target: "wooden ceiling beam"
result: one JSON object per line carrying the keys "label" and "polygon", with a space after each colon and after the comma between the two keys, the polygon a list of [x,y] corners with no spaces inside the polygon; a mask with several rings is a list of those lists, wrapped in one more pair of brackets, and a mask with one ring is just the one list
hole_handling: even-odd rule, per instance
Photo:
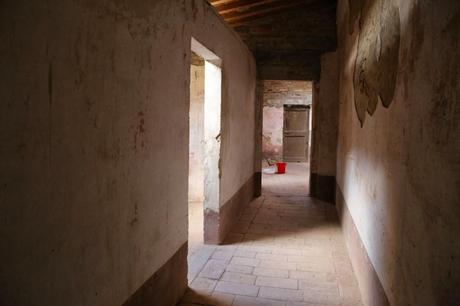
{"label": "wooden ceiling beam", "polygon": [[208,2],[210,2],[213,6],[217,7],[217,6],[233,2],[236,0],[208,0]]}
{"label": "wooden ceiling beam", "polygon": [[253,21],[253,20],[269,16],[273,18],[273,13],[277,13],[295,8],[301,6],[305,5],[305,0],[294,0],[282,5],[278,3],[271,5],[270,4],[261,6],[253,9],[248,10],[247,12],[241,13],[234,13],[222,14],[222,16],[230,25],[234,26],[238,25],[243,24],[248,21]]}
{"label": "wooden ceiling beam", "polygon": [[227,14],[233,12],[239,12],[241,13],[253,8],[263,5],[273,3],[281,3],[286,1],[284,0],[235,0],[235,1],[225,4],[217,6],[215,6],[219,13],[222,14]]}
{"label": "wooden ceiling beam", "polygon": [[294,27],[301,26],[307,26],[313,23],[317,25],[325,24],[327,25],[331,23],[326,18],[330,16],[333,20],[332,24],[335,26],[335,18],[336,6],[333,4],[323,3],[313,0],[308,1],[310,2],[300,1],[291,1],[283,6],[279,6],[271,10],[270,7],[262,12],[261,13],[262,7],[253,14],[248,13],[246,14],[235,14],[235,19],[233,16],[223,15],[224,19],[235,28],[237,27],[246,26],[251,27],[270,26],[279,27],[285,25],[290,25]]}

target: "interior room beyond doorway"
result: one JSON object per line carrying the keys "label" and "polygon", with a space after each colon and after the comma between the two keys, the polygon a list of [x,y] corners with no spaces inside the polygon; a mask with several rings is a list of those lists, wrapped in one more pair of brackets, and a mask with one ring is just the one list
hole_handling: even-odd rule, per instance
{"label": "interior room beyond doorway", "polygon": [[[311,134],[312,81],[295,81],[267,80],[260,82],[263,105],[263,138],[262,142],[263,166],[264,171],[267,175],[264,175],[264,186],[269,186],[276,189],[276,185],[281,186],[281,180],[288,180],[294,174],[295,179],[303,181],[296,182],[295,186],[304,189],[303,193],[308,194],[309,164],[310,158]],[[269,174],[277,171],[276,162],[287,162],[285,175],[268,175]],[[300,192],[300,190],[295,190],[295,192]]]}

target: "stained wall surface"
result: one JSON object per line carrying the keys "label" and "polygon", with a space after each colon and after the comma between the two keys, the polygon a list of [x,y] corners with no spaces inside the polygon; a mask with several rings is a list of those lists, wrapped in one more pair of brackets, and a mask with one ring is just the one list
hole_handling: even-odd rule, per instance
{"label": "stained wall surface", "polygon": [[311,161],[310,194],[315,197],[330,202],[334,202],[337,150],[338,124],[338,113],[339,109],[338,92],[338,79],[337,66],[338,58],[336,52],[324,53],[321,57],[321,74],[320,81],[314,83],[313,94],[312,117]]}
{"label": "stained wall surface", "polygon": [[[393,101],[387,109],[380,101],[371,117],[369,113],[362,127],[357,115],[354,100],[353,72],[358,46],[359,27],[357,21],[351,30],[348,24],[350,15],[348,1],[340,0],[338,8],[340,93],[339,138],[338,149],[337,182],[371,263],[375,270],[391,305],[456,305],[460,299],[458,289],[460,282],[460,240],[457,234],[460,230],[460,111],[459,95],[460,87],[460,1],[394,1],[399,10],[400,36],[399,64]],[[365,290],[362,297],[369,304],[372,298]],[[362,277],[358,275],[361,287],[366,288]],[[382,27],[393,26],[383,23]]]}
{"label": "stained wall surface", "polygon": [[[189,109],[190,45],[192,36],[220,57],[223,62],[222,110],[221,201],[228,199],[253,175],[254,147],[254,114],[256,74],[254,59],[237,35],[225,25],[204,0],[184,1],[51,0],[43,2],[17,1],[1,1],[0,8],[0,94],[2,100],[0,107],[0,213],[2,221],[0,225],[0,305],[118,305],[123,303],[151,276],[171,258],[184,259],[183,255],[172,257],[187,242],[187,212]],[[176,280],[179,287],[187,284],[184,277]],[[183,277],[174,273],[167,277]]]}
{"label": "stained wall surface", "polygon": [[312,99],[312,82],[308,81],[289,81],[263,80],[258,83],[261,88],[263,104],[263,136],[262,147],[263,157],[266,158],[281,160],[283,156],[283,105],[311,105]]}

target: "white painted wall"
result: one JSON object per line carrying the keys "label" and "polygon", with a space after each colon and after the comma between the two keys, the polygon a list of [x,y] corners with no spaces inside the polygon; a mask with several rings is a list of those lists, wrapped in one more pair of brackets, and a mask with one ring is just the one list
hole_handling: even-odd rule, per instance
{"label": "white painted wall", "polygon": [[190,146],[189,159],[189,201],[196,202],[204,202],[204,109],[205,75],[204,65],[201,66],[191,65],[190,84],[190,113],[189,118],[190,125],[189,142]]}
{"label": "white painted wall", "polygon": [[211,209],[215,211],[219,211],[220,186],[220,170],[219,166],[221,150],[221,110],[222,80],[222,73],[221,68],[205,60],[205,85],[204,108],[204,158],[205,180],[204,192],[205,198],[204,205],[204,209]]}

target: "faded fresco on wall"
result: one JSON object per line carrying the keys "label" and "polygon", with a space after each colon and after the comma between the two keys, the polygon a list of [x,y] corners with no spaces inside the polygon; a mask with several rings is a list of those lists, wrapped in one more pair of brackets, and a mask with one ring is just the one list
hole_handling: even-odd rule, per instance
{"label": "faded fresco on wall", "polygon": [[400,37],[400,22],[399,9],[394,0],[363,0],[357,1],[353,0],[349,0],[350,9],[349,22],[351,33],[358,18],[359,22],[358,49],[354,74],[354,95],[356,111],[362,126],[365,120],[366,114],[373,115],[377,108],[379,101],[386,107],[390,105],[393,99],[396,83],[399,59]]}

